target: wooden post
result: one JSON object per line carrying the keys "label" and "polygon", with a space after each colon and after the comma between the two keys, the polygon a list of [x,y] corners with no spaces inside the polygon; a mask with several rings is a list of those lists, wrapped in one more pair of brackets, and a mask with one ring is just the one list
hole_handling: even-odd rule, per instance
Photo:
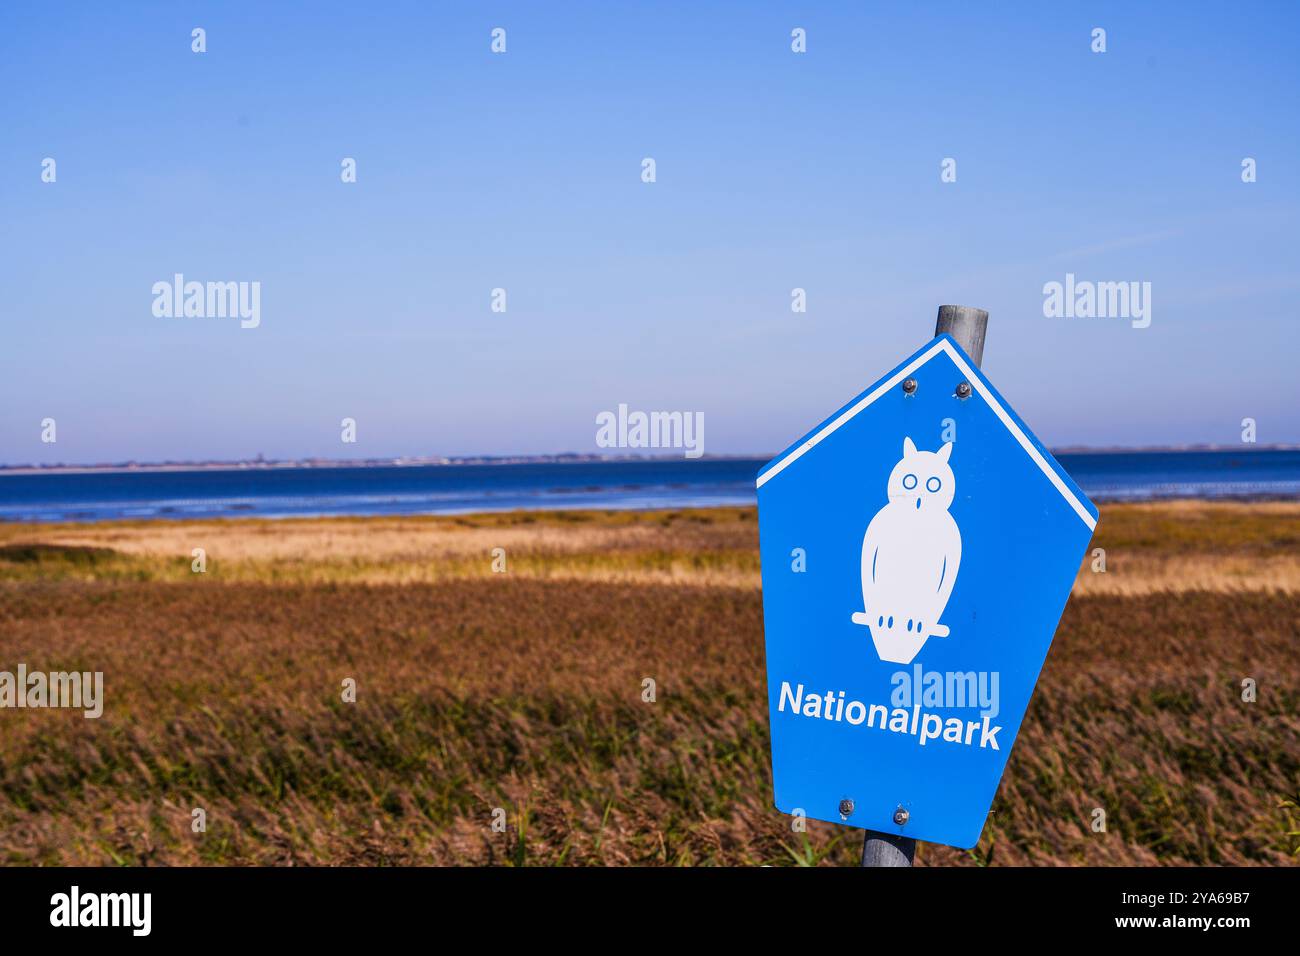
{"label": "wooden post", "polygon": [[[977,367],[981,365],[988,318],[988,311],[964,306],[943,305],[939,307],[935,331],[936,336],[947,333],[959,344]],[[902,835],[866,831],[861,866],[866,867],[911,867],[915,854],[916,840]],[[899,810],[894,819],[900,824],[900,831],[906,828],[907,811]]]}

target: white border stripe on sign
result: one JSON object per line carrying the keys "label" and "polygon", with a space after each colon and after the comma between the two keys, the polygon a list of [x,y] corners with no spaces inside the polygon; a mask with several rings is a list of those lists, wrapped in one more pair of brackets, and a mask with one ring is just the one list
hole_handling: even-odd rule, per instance
{"label": "white border stripe on sign", "polygon": [[946,353],[1034,462],[1090,530],[1095,530],[1096,521],[1085,507],[987,388],[946,338],[940,340],[837,417],[757,478],[757,488],[762,486],[856,415],[898,384],[941,351]]}

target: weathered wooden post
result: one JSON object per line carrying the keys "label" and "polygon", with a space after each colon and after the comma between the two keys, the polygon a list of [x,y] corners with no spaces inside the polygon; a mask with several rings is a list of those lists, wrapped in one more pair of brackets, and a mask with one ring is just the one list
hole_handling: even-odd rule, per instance
{"label": "weathered wooden post", "polygon": [[[989,312],[972,307],[945,305],[939,307],[934,336],[948,334],[959,344],[977,367],[981,365]],[[902,835],[866,831],[861,866],[866,867],[911,867],[915,854],[916,840]],[[895,813],[894,822],[904,829],[908,818],[907,810],[900,809]]]}

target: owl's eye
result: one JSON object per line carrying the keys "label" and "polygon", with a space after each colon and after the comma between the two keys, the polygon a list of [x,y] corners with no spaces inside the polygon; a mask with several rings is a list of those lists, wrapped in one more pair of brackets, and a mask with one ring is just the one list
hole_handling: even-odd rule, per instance
{"label": "owl's eye", "polygon": [[918,481],[917,476],[913,474],[906,474],[902,482],[904,488],[908,490],[914,489],[917,485]]}
{"label": "owl's eye", "polygon": [[927,480],[926,485],[927,490],[933,493],[939,491],[942,484],[940,479],[936,476],[932,476]]}

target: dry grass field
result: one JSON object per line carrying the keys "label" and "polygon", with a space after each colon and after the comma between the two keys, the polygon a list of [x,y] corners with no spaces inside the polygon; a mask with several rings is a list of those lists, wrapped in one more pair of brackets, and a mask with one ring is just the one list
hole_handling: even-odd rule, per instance
{"label": "dry grass field", "polygon": [[[101,720],[62,710],[0,710],[0,862],[8,864],[257,864],[792,865],[856,863],[860,832],[814,822],[800,835],[771,807],[756,525],[752,508],[701,511],[38,526],[0,525],[0,670],[103,670],[107,701]],[[1094,545],[1108,551],[1104,575],[1084,564],[979,846],[970,853],[923,844],[919,865],[1295,864],[1300,843],[1300,503],[1184,503],[1106,506]],[[191,572],[192,548],[206,549],[207,573]],[[657,702],[641,701],[643,678],[657,681]],[[1106,809],[1107,832],[1091,831],[1094,807]],[[1242,679],[1257,681],[1258,701],[1242,701]],[[505,548],[507,571],[494,574],[492,549]],[[193,809],[205,809],[207,832],[192,832]],[[344,679],[356,680],[356,703],[341,700]],[[491,826],[496,807],[506,810],[505,832]]]}

